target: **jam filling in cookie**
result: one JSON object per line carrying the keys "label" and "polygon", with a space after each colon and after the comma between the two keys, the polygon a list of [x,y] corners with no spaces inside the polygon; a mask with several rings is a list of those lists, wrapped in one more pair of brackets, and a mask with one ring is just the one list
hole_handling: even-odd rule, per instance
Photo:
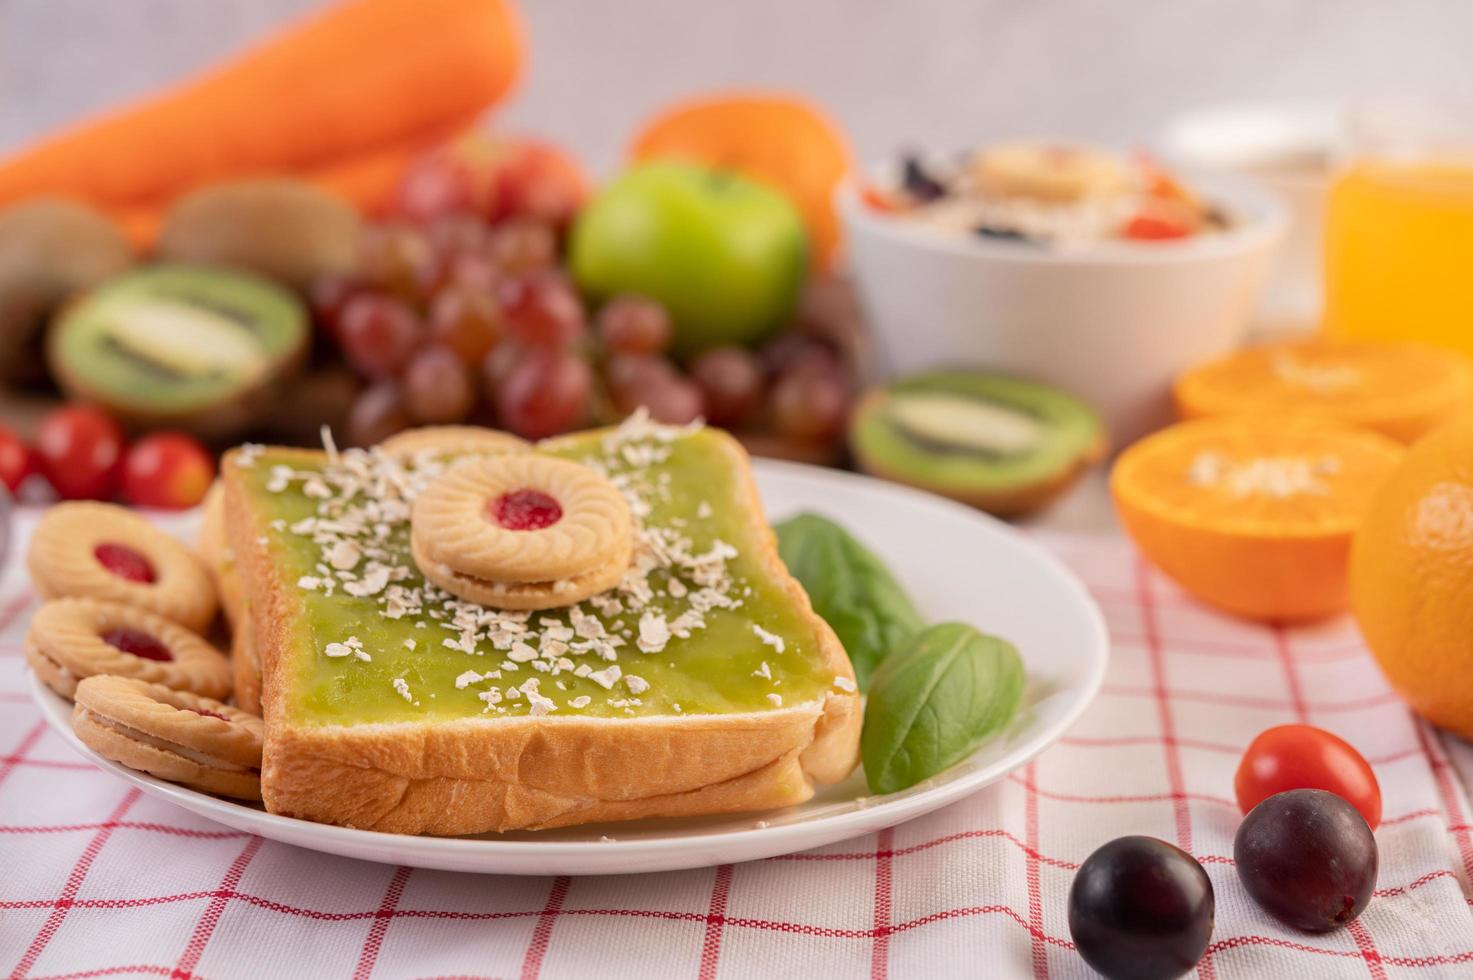
{"label": "jam filling in cookie", "polygon": [[259,800],[263,728],[261,719],[219,701],[130,678],[99,675],[83,679],[77,686],[73,720],[74,731],[85,744],[112,761],[195,789],[250,800]]}
{"label": "jam filling in cookie", "polygon": [[231,690],[230,666],[224,655],[195,633],[159,615],[117,603],[87,598],[62,598],[44,603],[33,618],[25,642],[25,654],[36,675],[63,697],[73,698],[79,680],[95,675],[129,677],[212,698],[224,698]]}
{"label": "jam filling in cookie", "polygon": [[42,598],[83,597],[119,603],[160,614],[197,633],[207,629],[217,609],[216,591],[209,570],[192,551],[129,510],[110,504],[90,502],[64,502],[49,508],[38,523],[26,558],[33,582]]}
{"label": "jam filling in cookie", "polygon": [[168,648],[155,637],[140,630],[129,628],[116,628],[101,633],[100,638],[109,645],[131,655],[154,661],[169,662],[175,658]]}
{"label": "jam filling in cookie", "polygon": [[555,524],[562,518],[563,510],[555,498],[535,489],[524,488],[505,493],[488,503],[487,510],[492,520],[507,530],[539,530]]}
{"label": "jam filling in cookie", "polygon": [[134,549],[124,545],[107,542],[98,545],[94,550],[94,556],[105,569],[115,575],[128,581],[146,584],[153,584],[158,579],[153,566],[146,557]]}

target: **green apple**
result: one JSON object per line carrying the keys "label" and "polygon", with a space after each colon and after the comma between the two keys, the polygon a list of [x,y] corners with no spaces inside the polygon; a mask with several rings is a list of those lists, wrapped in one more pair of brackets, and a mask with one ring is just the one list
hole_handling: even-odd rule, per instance
{"label": "green apple", "polygon": [[599,193],[581,212],[573,228],[569,249],[571,271],[580,288],[595,302],[623,292],[643,294],[664,303],[674,322],[676,353],[684,354],[719,345],[755,343],[790,318],[808,267],[808,240],[799,214],[781,193],[733,173],[685,163],[655,161],[628,170]]}

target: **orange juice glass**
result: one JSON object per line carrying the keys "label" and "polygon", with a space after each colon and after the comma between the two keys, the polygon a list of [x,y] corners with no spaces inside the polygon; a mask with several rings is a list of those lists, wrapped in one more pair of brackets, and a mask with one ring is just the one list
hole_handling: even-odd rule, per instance
{"label": "orange juice glass", "polygon": [[1340,338],[1419,340],[1456,348],[1473,356],[1473,112],[1462,115],[1412,113],[1396,116],[1381,115],[1361,122],[1352,159],[1331,186],[1325,226],[1325,330],[1331,336]]}

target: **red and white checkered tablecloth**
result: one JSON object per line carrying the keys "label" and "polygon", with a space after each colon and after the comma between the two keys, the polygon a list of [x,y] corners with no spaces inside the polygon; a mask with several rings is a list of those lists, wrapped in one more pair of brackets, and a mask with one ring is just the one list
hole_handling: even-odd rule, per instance
{"label": "red and white checkered tablecloth", "polygon": [[[1097,845],[1122,834],[1152,834],[1182,846],[1202,860],[1217,890],[1217,925],[1201,977],[1473,977],[1473,824],[1464,774],[1473,774],[1473,747],[1418,722],[1389,692],[1348,621],[1294,631],[1247,626],[1206,612],[1150,571],[1117,536],[1039,535],[1091,586],[1111,624],[1113,656],[1104,691],[1076,728],[1036,762],[966,801],[886,832],[783,858],[688,872],[619,877],[527,878],[476,876],[370,864],[305,851],[234,832],[148,797],[87,764],[46,728],[25,692],[21,640],[34,605],[14,556],[0,584],[0,969],[31,977],[609,977],[894,976],[1081,977],[1091,975],[1069,942],[1065,897],[1077,866]],[[1295,934],[1266,917],[1247,898],[1232,869],[1231,840],[1239,819],[1230,785],[1242,746],[1267,725],[1308,720],[1354,742],[1376,768],[1385,799],[1379,887],[1368,911],[1350,927],[1327,935]]]}

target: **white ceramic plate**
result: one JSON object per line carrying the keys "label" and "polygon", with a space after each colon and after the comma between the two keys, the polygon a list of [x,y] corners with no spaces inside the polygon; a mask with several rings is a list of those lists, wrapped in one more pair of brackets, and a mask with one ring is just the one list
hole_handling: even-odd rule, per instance
{"label": "white ceramic plate", "polygon": [[935,496],[850,474],[787,463],[757,461],[756,474],[766,509],[774,521],[808,509],[849,527],[890,565],[930,620],[961,620],[1014,641],[1026,663],[1030,679],[1019,721],[964,762],[908,790],[882,797],[867,795],[862,773],[823,791],[805,805],[764,813],[639,822],[462,838],[413,837],[349,829],[288,818],[157,780],[102,759],[76,739],[70,727],[70,704],[32,678],[33,694],[49,723],[83,755],[146,792],[232,828],[301,847],[373,861],[459,871],[514,874],[607,874],[682,869],[757,859],[807,849],[890,827],[958,800],[1025,764],[1059,737],[1082,713],[1102,683],[1108,652],[1107,632],[1098,609],[1079,582],[1054,558],[1001,522]]}

